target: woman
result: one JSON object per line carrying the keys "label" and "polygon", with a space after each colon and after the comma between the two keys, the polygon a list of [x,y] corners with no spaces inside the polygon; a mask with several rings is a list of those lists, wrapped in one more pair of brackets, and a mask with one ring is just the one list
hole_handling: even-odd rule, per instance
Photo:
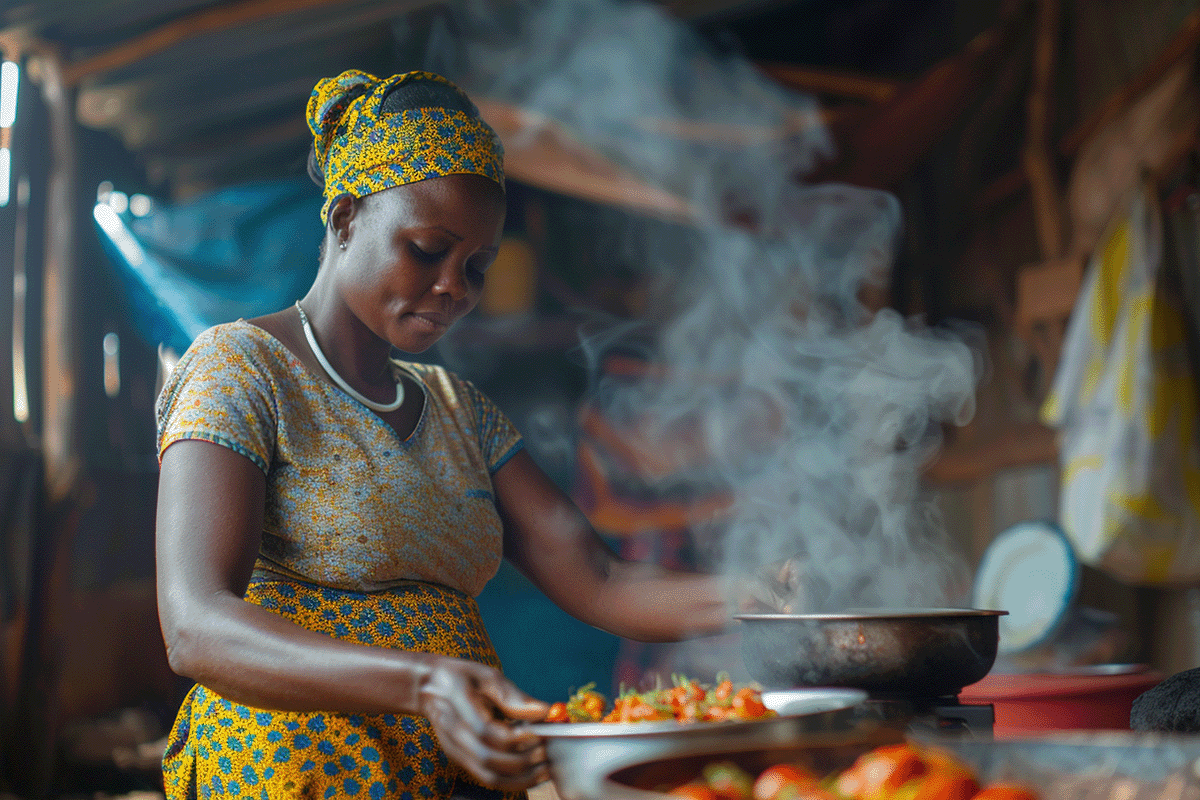
{"label": "woman", "polygon": [[217,326],[201,335],[182,357],[158,399],[160,474],[157,545],[160,614],[172,668],[196,681],[179,714],[163,765],[169,798],[248,794],[266,797],[424,797],[485,794],[484,786],[515,793],[548,777],[541,742],[512,721],[541,719],[548,708],[504,679],[473,600],[506,556],[558,605],[585,622],[636,640],[669,640],[718,631],[727,619],[719,580],[623,562],[607,550],[572,503],[534,464],[509,421],[476,389],[441,368],[391,360],[391,350],[422,353],[476,305],[502,233],[505,207],[500,142],[465,95],[442,77],[417,71],[382,80],[354,71],[319,82],[307,106],[314,144],[309,170],[323,178],[325,236],[319,270],[310,291],[294,306],[264,317]]}

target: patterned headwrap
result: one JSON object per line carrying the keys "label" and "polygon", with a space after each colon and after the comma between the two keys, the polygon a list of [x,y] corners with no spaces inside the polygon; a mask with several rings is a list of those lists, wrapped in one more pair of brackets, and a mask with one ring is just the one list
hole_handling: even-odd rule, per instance
{"label": "patterned headwrap", "polygon": [[399,185],[452,174],[479,174],[504,185],[502,144],[492,128],[478,117],[450,108],[417,108],[390,114],[381,113],[382,100],[390,90],[413,80],[440,82],[460,95],[469,109],[476,109],[463,92],[450,81],[431,72],[413,71],[381,80],[365,72],[349,70],[334,78],[324,78],[317,83],[307,104],[307,120],[314,137],[316,156],[324,174],[324,201],[320,216],[325,223],[334,199],[345,193],[360,197]]}

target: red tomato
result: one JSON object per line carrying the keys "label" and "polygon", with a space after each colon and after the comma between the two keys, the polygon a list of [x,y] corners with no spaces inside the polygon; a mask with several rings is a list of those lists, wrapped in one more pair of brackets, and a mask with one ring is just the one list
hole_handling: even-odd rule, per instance
{"label": "red tomato", "polygon": [[656,701],[664,705],[668,705],[675,710],[681,709],[690,703],[703,701],[706,691],[695,681],[675,686],[669,689],[662,690]]}
{"label": "red tomato", "polygon": [[765,715],[767,711],[761,700],[761,696],[758,691],[750,687],[744,687],[735,694],[732,701],[732,708],[736,717],[744,719],[755,719]]}
{"label": "red tomato", "polygon": [[979,784],[970,772],[954,770],[935,770],[928,771],[923,777],[915,779],[916,788],[914,796],[923,800],[972,800],[979,788]]}
{"label": "red tomato", "polygon": [[720,800],[719,795],[705,784],[701,782],[694,782],[685,784],[670,790],[666,793],[674,797],[685,798],[685,800]]}
{"label": "red tomato", "polygon": [[653,705],[639,698],[638,702],[630,704],[627,708],[627,721],[635,722],[640,721],[649,721],[672,718],[672,716],[660,710]]}
{"label": "red tomato", "polygon": [[1038,794],[1026,787],[1013,784],[996,783],[987,786],[973,796],[972,800],[1039,800]]}
{"label": "red tomato", "polygon": [[632,695],[626,695],[617,698],[614,702],[611,710],[602,719],[603,722],[619,722],[626,721],[627,709],[634,696]]}
{"label": "red tomato", "polygon": [[694,681],[677,685],[669,689],[661,690],[654,699],[656,703],[669,706],[677,713],[690,703],[704,700],[705,690]]}
{"label": "red tomato", "polygon": [[734,719],[736,718],[733,709],[727,707],[714,705],[707,708],[704,713],[703,717],[704,721],[720,721]]}
{"label": "red tomato", "polygon": [[566,702],[555,702],[550,708],[545,719],[546,722],[569,722],[569,717]]}
{"label": "red tomato", "polygon": [[842,773],[835,782],[834,787],[838,793],[848,797],[866,800],[881,798],[894,791],[909,781],[924,774],[926,766],[917,750],[908,744],[883,745],[860,756],[853,765]]}
{"label": "red tomato", "polygon": [[794,765],[782,764],[770,767],[759,774],[753,785],[752,794],[754,800],[784,800],[798,795],[801,789],[819,788],[819,778],[810,771]]}
{"label": "red tomato", "polygon": [[832,791],[827,790],[818,785],[803,787],[796,790],[796,794],[792,796],[792,800],[846,800],[842,796]]}

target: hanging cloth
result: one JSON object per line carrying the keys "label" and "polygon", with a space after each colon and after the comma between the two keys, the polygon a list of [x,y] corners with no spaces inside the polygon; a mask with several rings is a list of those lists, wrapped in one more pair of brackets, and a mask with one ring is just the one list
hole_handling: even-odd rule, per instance
{"label": "hanging cloth", "polygon": [[1133,585],[1166,585],[1200,581],[1200,450],[1197,446],[1197,391],[1189,359],[1184,311],[1177,292],[1166,291],[1163,280],[1164,252],[1163,217],[1153,185],[1143,183],[1109,225],[1088,263],[1084,282],[1068,327],[1059,367],[1042,413],[1045,422],[1060,431],[1061,475],[1060,514],[1062,526],[1083,561]]}

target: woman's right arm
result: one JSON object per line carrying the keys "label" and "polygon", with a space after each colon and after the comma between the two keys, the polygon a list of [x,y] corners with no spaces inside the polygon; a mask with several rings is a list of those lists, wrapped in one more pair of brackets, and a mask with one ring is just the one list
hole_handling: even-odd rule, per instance
{"label": "woman's right arm", "polygon": [[497,721],[497,716],[520,719],[542,719],[547,706],[526,696],[494,669],[470,661],[355,644],[311,631],[243,599],[260,546],[265,502],[265,475],[251,460],[226,447],[201,440],[181,440],[170,445],[162,456],[157,507],[156,554],[160,619],[172,669],[237,702],[265,709],[362,713],[415,713],[429,717],[447,754],[482,781],[501,788],[523,788],[544,778],[544,753],[533,747],[535,740]]}

